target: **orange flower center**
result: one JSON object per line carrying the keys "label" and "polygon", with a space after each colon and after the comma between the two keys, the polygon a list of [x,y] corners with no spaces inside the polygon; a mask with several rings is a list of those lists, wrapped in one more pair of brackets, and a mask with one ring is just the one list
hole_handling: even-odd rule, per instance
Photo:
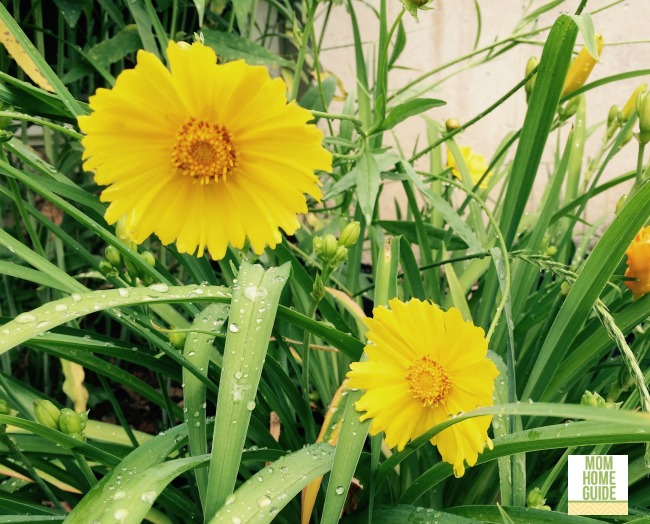
{"label": "orange flower center", "polygon": [[237,154],[229,134],[224,126],[190,118],[179,130],[176,138],[176,142],[172,149],[171,159],[173,164],[181,174],[190,176],[197,182],[201,184],[209,184],[226,178],[233,171],[237,164]]}
{"label": "orange flower center", "polygon": [[409,384],[409,389],[414,398],[420,401],[424,407],[433,407],[445,401],[452,387],[452,384],[446,371],[437,361],[428,356],[424,356],[419,360],[410,365],[406,370],[405,377]]}

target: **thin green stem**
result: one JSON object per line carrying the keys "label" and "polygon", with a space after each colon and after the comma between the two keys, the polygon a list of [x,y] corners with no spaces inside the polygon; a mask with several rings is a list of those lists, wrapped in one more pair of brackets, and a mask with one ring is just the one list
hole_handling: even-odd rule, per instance
{"label": "thin green stem", "polygon": [[71,452],[80,468],[84,476],[87,481],[90,488],[92,488],[97,484],[97,480],[85,457],[77,451],[73,449]]}
{"label": "thin green stem", "polygon": [[138,447],[139,445],[137,440],[114,394],[107,381],[104,376],[97,374],[98,379],[107,396],[115,414],[126,433],[133,446]]}
{"label": "thin green stem", "polygon": [[297,59],[292,88],[290,100],[295,100],[297,97],[300,85],[301,75],[304,63],[307,47],[310,37],[317,5],[316,0],[312,0],[310,5],[308,8],[307,18],[302,35],[302,40]]}
{"label": "thin green stem", "polygon": [[4,426],[0,430],[0,441],[9,449],[10,453],[14,455],[16,460],[22,464],[27,471],[34,482],[43,492],[48,499],[59,509],[65,511],[65,509],[49,487],[42,479],[31,463],[14,442],[13,439],[4,432]]}
{"label": "thin green stem", "polygon": [[644,171],[643,167],[644,163],[644,156],[645,148],[646,144],[642,142],[639,142],[638,155],[637,159],[636,182],[637,185],[641,183],[643,179],[643,175]]}

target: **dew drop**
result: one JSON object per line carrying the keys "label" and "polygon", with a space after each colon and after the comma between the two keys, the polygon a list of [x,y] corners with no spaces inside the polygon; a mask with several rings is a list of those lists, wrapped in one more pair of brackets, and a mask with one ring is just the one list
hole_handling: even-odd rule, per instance
{"label": "dew drop", "polygon": [[344,492],[345,491],[343,486],[339,486],[335,489],[335,493],[338,495],[342,495]]}
{"label": "dew drop", "polygon": [[143,493],[140,497],[142,501],[147,503],[149,504],[153,504],[157,496],[157,492],[155,491],[148,491]]}
{"label": "dew drop", "polygon": [[67,310],[69,308],[64,304],[57,304],[54,309],[55,309],[56,312],[63,312]]}
{"label": "dew drop", "polygon": [[229,330],[231,332],[236,333],[239,331],[239,327],[237,324],[233,323],[231,325],[230,323]]}
{"label": "dew drop", "polygon": [[169,290],[169,286],[167,284],[163,283],[157,283],[159,284],[154,284],[148,287],[152,290],[158,292],[164,293],[168,291]]}
{"label": "dew drop", "polygon": [[129,514],[129,513],[128,509],[123,508],[115,511],[113,515],[115,519],[119,522],[121,522],[125,521]]}
{"label": "dew drop", "polygon": [[249,411],[253,411],[255,409],[256,405],[257,404],[253,401],[249,401],[246,405],[246,407]]}
{"label": "dew drop", "polygon": [[24,313],[19,315],[15,318],[16,323],[23,324],[31,323],[35,321],[36,321],[36,317],[33,315],[28,313]]}
{"label": "dew drop", "polygon": [[126,498],[126,492],[122,490],[117,490],[119,491],[116,491],[113,497],[114,500],[118,501],[123,499]]}
{"label": "dew drop", "polygon": [[124,288],[120,288],[118,291],[119,296],[123,298],[125,298],[129,296],[129,292],[128,290]]}
{"label": "dew drop", "polygon": [[268,292],[265,288],[256,286],[257,285],[251,285],[244,290],[244,297],[250,301],[253,302],[257,300],[263,300],[268,296]]}
{"label": "dew drop", "polygon": [[261,508],[268,506],[272,503],[272,499],[267,496],[263,496],[259,498],[258,497],[257,501],[257,505]]}
{"label": "dew drop", "polygon": [[76,303],[80,301],[81,299],[81,295],[77,293],[71,295],[72,300]]}

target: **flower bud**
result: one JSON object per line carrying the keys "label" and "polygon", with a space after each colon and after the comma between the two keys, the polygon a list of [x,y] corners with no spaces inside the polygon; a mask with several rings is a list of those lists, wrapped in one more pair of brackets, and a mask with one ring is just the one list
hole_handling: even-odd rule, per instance
{"label": "flower bud", "polygon": [[337,267],[348,258],[348,249],[344,246],[339,246],[336,251],[335,254],[330,261],[329,265],[332,269]]}
{"label": "flower bud", "polygon": [[323,243],[320,258],[327,261],[332,259],[335,255],[338,247],[338,243],[336,239],[333,234],[327,234],[323,239]]}
{"label": "flower bud", "polygon": [[154,255],[149,251],[144,251],[141,256],[148,265],[155,268],[156,262]]}
{"label": "flower bud", "polygon": [[0,414],[2,415],[6,415],[10,413],[10,410],[7,401],[4,399],[0,399]]}
{"label": "flower bud", "polygon": [[134,280],[140,276],[140,273],[136,265],[129,259],[125,257],[124,260],[124,264],[126,268],[128,275]]}
{"label": "flower bud", "polygon": [[320,302],[324,298],[325,294],[324,284],[321,277],[320,273],[317,273],[314,281],[313,288],[311,293],[312,299],[316,302]]}
{"label": "flower bud", "polygon": [[433,1],[431,0],[400,0],[404,7],[416,20],[418,19],[417,14],[417,9],[425,9],[427,5]]}
{"label": "flower bud", "polygon": [[586,390],[581,398],[581,405],[589,406],[594,407],[603,407],[607,404],[605,400],[598,392],[591,392]]}
{"label": "flower bud", "polygon": [[101,260],[99,263],[99,271],[105,276],[109,276],[109,275],[113,276],[116,275],[116,270],[114,266],[109,262],[105,260]]}
{"label": "flower bud", "polygon": [[81,419],[82,430],[85,430],[88,420],[88,418],[89,410],[79,413],[80,421]]}
{"label": "flower bud", "polygon": [[561,293],[563,296],[567,296],[568,295],[570,291],[572,286],[569,282],[565,281],[563,281],[560,288]]}
{"label": "flower bud", "polygon": [[83,430],[82,425],[82,421],[80,415],[71,409],[67,408],[63,408],[60,412],[59,427],[62,432],[71,435],[76,434],[80,434]]}
{"label": "flower bud", "polygon": [[558,250],[556,246],[552,245],[551,245],[546,248],[546,256],[552,257],[556,255]]}
{"label": "flower bud", "polygon": [[625,123],[632,115],[635,109],[637,100],[639,95],[647,90],[647,84],[644,83],[638,86],[634,91],[628,100],[623,107],[618,116],[621,124]]}
{"label": "flower bud", "polygon": [[338,240],[338,245],[344,247],[349,248],[356,244],[359,237],[361,228],[360,226],[360,222],[356,221],[352,221],[345,226]]}
{"label": "flower bud", "polygon": [[106,260],[114,267],[117,268],[121,267],[122,260],[120,251],[116,247],[109,245],[105,248],[104,252]]}
{"label": "flower bud", "polygon": [[458,119],[454,118],[450,118],[445,121],[445,125],[447,132],[452,132],[460,128],[462,126],[461,125]]}
{"label": "flower bud", "polygon": [[613,125],[618,125],[621,112],[619,112],[618,108],[616,105],[612,105],[610,108],[607,119],[607,126],[609,127]]}
{"label": "flower bud", "polygon": [[[526,65],[525,76],[526,77],[532,73],[539,64],[538,58],[532,55],[529,59]],[[531,95],[535,85],[537,73],[526,82],[524,87],[526,94],[526,99],[529,100],[530,95]]]}
{"label": "flower bud", "polygon": [[[565,96],[583,86],[598,60],[591,56],[585,45],[571,64],[567,73],[561,96]],[[602,51],[604,44],[603,36],[597,33],[596,38],[597,49],[599,57]]]}
{"label": "flower bud", "polygon": [[322,237],[318,236],[314,236],[312,241],[314,253],[319,257],[321,256],[322,252],[323,245],[323,241]]}
{"label": "flower bud", "polygon": [[540,488],[536,487],[530,491],[527,498],[527,507],[532,508],[538,508],[544,504],[545,500],[543,496]]}
{"label": "flower bud", "polygon": [[636,103],[636,108],[639,119],[639,128],[640,130],[637,136],[638,139],[641,144],[647,144],[650,140],[650,94],[647,90],[637,96]]}
{"label": "flower bud", "polygon": [[34,413],[37,421],[41,424],[51,429],[59,430],[59,423],[61,415],[61,411],[49,400],[35,400],[33,404],[34,408]]}
{"label": "flower bud", "polygon": [[187,336],[187,333],[183,332],[175,331],[173,326],[169,328],[172,330],[168,332],[168,337],[169,341],[172,345],[172,346],[178,350],[182,350],[184,348]]}
{"label": "flower bud", "polygon": [[576,114],[580,103],[580,96],[576,96],[571,99],[564,108],[560,107],[559,114],[561,120],[565,120]]}

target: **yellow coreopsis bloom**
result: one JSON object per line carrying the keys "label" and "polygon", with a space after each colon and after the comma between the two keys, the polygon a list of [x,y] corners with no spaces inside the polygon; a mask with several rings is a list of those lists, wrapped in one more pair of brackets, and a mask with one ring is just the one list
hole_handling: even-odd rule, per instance
{"label": "yellow coreopsis bloom", "polygon": [[175,241],[179,252],[203,254],[206,247],[214,259],[222,258],[229,243],[236,248],[243,248],[247,237],[256,254],[281,242],[280,228],[290,235],[300,227],[296,214],[307,212],[306,193],[319,200],[322,196],[314,170],[331,170],[331,154],[322,147],[323,132],[305,123],[313,118],[310,112],[292,103],[287,104],[285,83],[280,79],[271,79],[265,68],[237,61],[217,66],[214,50],[200,43],[190,45],[170,42],[167,49],[169,70],[150,52],[139,51],[135,68],[121,73],[112,89],[101,89],[90,99],[91,115],[78,118],[84,135],[84,168],[95,172],[96,183],[110,186],[102,191],[100,200],[110,202],[105,218],[111,225],[126,214],[130,238],[139,244],[154,232],[165,245]]}
{"label": "yellow coreopsis bloom", "polygon": [[[481,179],[488,169],[488,165],[484,156],[478,153],[474,152],[470,146],[460,146],[459,148],[465,163],[470,173],[473,183],[476,184]],[[462,177],[454,157],[449,148],[447,148],[447,168],[452,168],[452,174],[462,181]],[[491,170],[483,180],[479,187],[483,189],[487,188],[489,179],[493,176],[493,172]]]}
{"label": "yellow coreopsis bloom", "polygon": [[[584,46],[571,64],[567,73],[563,87],[562,96],[574,91],[584,85],[594,67],[597,61]],[[604,46],[604,39],[601,34],[595,34],[599,58]]]}
{"label": "yellow coreopsis bloom", "polygon": [[627,256],[627,269],[624,276],[636,279],[636,280],[625,281],[625,285],[632,291],[635,300],[650,292],[650,226],[642,229],[636,236],[626,252]]}
{"label": "yellow coreopsis bloom", "polygon": [[[444,311],[434,304],[413,299],[406,303],[394,299],[389,301],[390,308],[378,307],[373,310],[374,318],[366,320],[369,344],[364,348],[369,360],[351,364],[351,371],[347,374],[350,388],[364,389],[365,393],[356,404],[356,410],[365,412],[360,420],[372,419],[369,430],[372,435],[384,431],[387,445],[402,450],[406,444],[434,426],[457,414],[493,404],[494,380],[498,372],[493,362],[486,357],[488,346],[483,330],[464,320],[458,310],[454,308]],[[466,463],[473,467],[486,444],[492,447],[487,432],[492,416],[482,416],[462,421],[444,430],[431,439],[432,444],[436,445],[444,461],[452,464],[455,476],[463,476]]]}

